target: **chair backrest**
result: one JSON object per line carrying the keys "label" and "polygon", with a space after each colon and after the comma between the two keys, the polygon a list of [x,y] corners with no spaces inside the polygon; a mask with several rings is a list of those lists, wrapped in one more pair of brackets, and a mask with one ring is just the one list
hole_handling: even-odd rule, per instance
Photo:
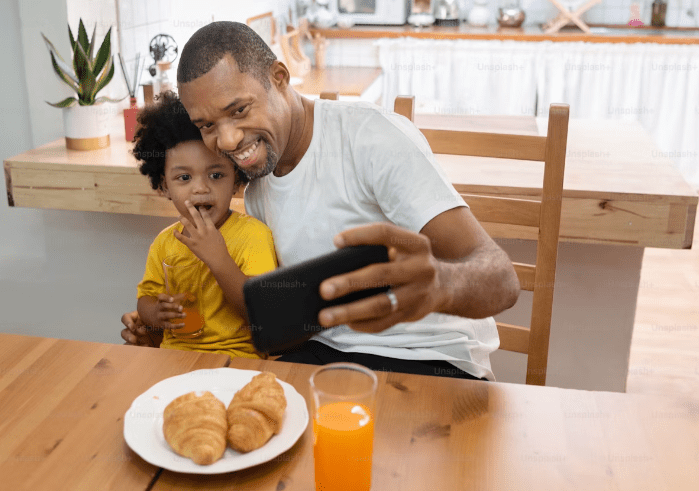
{"label": "chair backrest", "polygon": [[[489,196],[461,194],[477,219],[482,222],[537,227],[538,233],[536,264],[513,263],[522,290],[533,291],[533,299],[531,320],[529,328],[497,322],[501,349],[528,354],[526,384],[545,385],[559,234],[569,115],[569,105],[552,103],[549,110],[548,131],[546,136],[537,136],[426,129],[421,129],[434,153],[538,161],[545,163],[541,201]],[[398,96],[395,102],[394,111],[413,120],[414,97]]]}

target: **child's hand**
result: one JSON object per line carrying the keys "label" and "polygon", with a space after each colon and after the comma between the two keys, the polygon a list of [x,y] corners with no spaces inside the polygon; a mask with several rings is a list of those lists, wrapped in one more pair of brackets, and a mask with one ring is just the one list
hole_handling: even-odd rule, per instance
{"label": "child's hand", "polygon": [[178,329],[184,327],[184,323],[179,321],[185,317],[180,303],[187,294],[183,293],[181,294],[172,295],[164,294],[159,294],[157,298],[156,311],[156,318],[158,322],[158,327],[165,329]]}
{"label": "child's hand", "polygon": [[229,257],[229,255],[224,238],[211,219],[207,211],[203,209],[200,211],[196,208],[187,200],[185,204],[190,213],[193,223],[185,217],[181,217],[180,221],[189,233],[190,237],[185,236],[176,230],[174,232],[174,236],[183,243],[201,260],[211,268],[212,264],[216,263],[222,259]]}

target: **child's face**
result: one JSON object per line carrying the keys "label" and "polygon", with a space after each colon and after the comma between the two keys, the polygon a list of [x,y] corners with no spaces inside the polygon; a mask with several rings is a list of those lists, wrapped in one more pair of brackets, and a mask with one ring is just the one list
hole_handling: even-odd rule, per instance
{"label": "child's face", "polygon": [[191,221],[192,217],[185,204],[185,200],[189,200],[193,206],[199,210],[205,209],[218,229],[228,217],[231,198],[234,193],[234,171],[233,164],[226,158],[215,154],[206,148],[203,142],[194,140],[180,143],[171,149],[167,151],[163,184],[163,191],[166,197],[172,200],[179,213]]}

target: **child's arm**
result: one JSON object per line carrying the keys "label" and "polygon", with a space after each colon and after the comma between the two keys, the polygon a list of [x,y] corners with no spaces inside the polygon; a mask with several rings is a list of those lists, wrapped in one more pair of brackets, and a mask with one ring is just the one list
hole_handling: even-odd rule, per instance
{"label": "child's arm", "polygon": [[242,318],[247,320],[247,313],[244,300],[243,285],[248,278],[240,269],[230,255],[223,237],[205,210],[199,211],[188,201],[184,201],[194,222],[193,224],[183,216],[180,220],[191,237],[187,237],[175,230],[174,236],[183,243],[200,259],[208,266],[224,294],[225,298]]}
{"label": "child's arm", "polygon": [[221,258],[220,262],[216,264],[208,265],[217,282],[223,292],[226,299],[233,306],[238,314],[247,321],[247,310],[245,304],[243,292],[243,285],[248,278],[240,269],[240,268],[228,253],[225,258]]}

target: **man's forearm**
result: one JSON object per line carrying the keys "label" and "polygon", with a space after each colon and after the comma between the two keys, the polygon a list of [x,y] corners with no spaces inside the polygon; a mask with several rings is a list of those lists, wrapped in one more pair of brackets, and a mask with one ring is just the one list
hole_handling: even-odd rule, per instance
{"label": "man's forearm", "polygon": [[520,290],[518,280],[510,259],[497,245],[491,244],[478,249],[462,260],[456,261],[448,261],[438,260],[438,271],[439,287],[445,297],[439,312],[475,319],[489,317],[509,308],[516,302]]}

